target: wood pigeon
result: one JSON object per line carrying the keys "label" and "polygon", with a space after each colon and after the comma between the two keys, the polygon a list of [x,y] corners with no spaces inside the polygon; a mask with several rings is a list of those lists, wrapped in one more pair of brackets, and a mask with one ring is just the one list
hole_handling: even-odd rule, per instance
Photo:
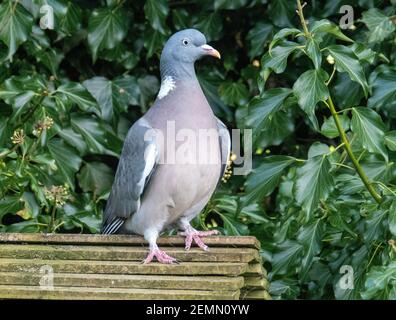
{"label": "wood pigeon", "polygon": [[121,233],[142,235],[148,241],[150,250],[147,257],[143,262],[148,264],[155,257],[160,263],[173,263],[177,260],[158,248],[156,241],[161,232],[168,228],[177,226],[185,238],[185,249],[189,249],[193,241],[204,250],[208,249],[200,237],[217,234],[217,231],[198,231],[190,225],[190,221],[199,214],[209,200],[224,173],[229,155],[231,142],[226,126],[214,115],[196,77],[194,65],[195,61],[205,56],[212,56],[220,58],[219,52],[207,44],[205,36],[195,29],[186,29],[176,33],[169,38],[162,52],[160,61],[161,85],[157,98],[152,106],[130,129],[125,140],[111,192],[105,209],[102,230],[103,234]]}

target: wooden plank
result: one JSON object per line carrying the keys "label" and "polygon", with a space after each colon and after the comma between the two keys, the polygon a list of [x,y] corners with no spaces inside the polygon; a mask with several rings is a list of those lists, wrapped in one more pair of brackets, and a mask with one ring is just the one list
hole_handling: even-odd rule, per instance
{"label": "wooden plank", "polygon": [[247,265],[247,269],[245,275],[246,276],[261,276],[263,275],[263,271],[264,269],[261,263],[254,263],[254,262]]}
{"label": "wooden plank", "polygon": [[[231,291],[238,290],[243,286],[244,282],[243,277],[207,276],[169,276],[147,275],[127,275],[105,274],[83,274],[61,273],[55,273],[53,277],[53,284],[57,287],[88,287],[107,288],[166,289],[179,289],[200,290],[204,289],[208,291]],[[35,273],[11,272],[0,272],[0,285],[11,285],[38,286],[43,275]]]}
{"label": "wooden plank", "polygon": [[[110,235],[88,234],[51,234],[29,233],[0,233],[0,242],[9,243],[32,243],[63,244],[72,244],[121,245],[143,245],[147,246],[147,242],[142,237],[133,235]],[[255,237],[247,236],[210,236],[205,238],[205,242],[208,246],[219,247],[246,247],[260,249],[260,242]],[[163,236],[158,239],[158,246],[171,246],[184,247],[184,238],[180,236]]]}
{"label": "wooden plank", "polygon": [[0,298],[7,299],[59,299],[66,300],[71,299],[88,300],[134,300],[132,299],[141,300],[175,300],[186,299],[190,300],[195,299],[203,299],[212,300],[216,299],[235,300],[239,298],[239,290],[233,291],[216,291],[194,290],[174,290],[142,289],[98,288],[74,287],[55,287],[54,290],[43,290],[39,287],[35,286],[18,286],[0,285]]}
{"label": "wooden plank", "polygon": [[[142,247],[120,246],[93,246],[59,245],[48,245],[4,244],[0,244],[0,258],[42,259],[49,260],[53,259],[68,260],[91,260],[142,261],[147,255],[149,249]],[[209,262],[244,262],[259,261],[259,255],[257,250],[252,248],[245,248],[242,250],[239,248],[222,248],[214,247],[208,253],[198,248],[193,248],[187,251],[183,248],[168,248],[166,252],[180,261]]]}
{"label": "wooden plank", "polygon": [[246,290],[248,291],[241,290],[240,297],[241,300],[273,300],[268,292],[269,291],[263,290]]}
{"label": "wooden plank", "polygon": [[269,288],[269,284],[268,280],[264,277],[260,277],[254,276],[252,277],[245,277],[244,280],[244,289],[263,289],[268,290]]}
{"label": "wooden plank", "polygon": [[167,265],[158,263],[142,264],[138,262],[128,261],[103,261],[81,260],[49,260],[27,259],[0,259],[0,271],[5,272],[40,272],[40,268],[44,266],[51,266],[54,272],[69,273],[90,273],[113,274],[146,274],[169,275],[216,275],[237,276],[246,273],[248,264],[242,263],[216,262],[185,262],[178,264]]}

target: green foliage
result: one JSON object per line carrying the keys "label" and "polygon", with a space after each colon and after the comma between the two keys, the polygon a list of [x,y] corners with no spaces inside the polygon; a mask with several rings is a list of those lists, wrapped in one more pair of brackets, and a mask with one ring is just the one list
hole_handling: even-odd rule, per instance
{"label": "green foliage", "polygon": [[[234,1],[145,1],[99,0],[95,1],[43,0],[24,1],[4,0],[0,5],[0,232],[98,232],[123,141],[130,125],[148,109],[159,88],[159,56],[164,42],[171,33],[183,28],[196,27],[206,34],[208,41],[222,53],[223,61],[197,62],[199,80],[214,111],[231,128],[251,128],[253,132],[253,171],[247,176],[234,176],[222,185],[195,223],[204,229],[217,228],[227,235],[254,235],[262,242],[262,252],[271,282],[271,294],[275,298],[395,299],[396,175],[396,136],[395,1],[352,1],[356,22],[351,28],[342,31],[338,26],[340,1],[311,1],[304,9],[306,28],[302,26],[295,1],[238,0]],[[43,30],[39,28],[40,7],[47,3],[54,8],[55,30]],[[342,265],[351,265],[354,271],[354,289],[342,289],[339,285]]]}

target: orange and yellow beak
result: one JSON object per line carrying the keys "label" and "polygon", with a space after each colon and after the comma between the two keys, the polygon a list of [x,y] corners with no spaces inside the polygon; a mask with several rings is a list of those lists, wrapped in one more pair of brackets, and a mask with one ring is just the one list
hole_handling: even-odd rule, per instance
{"label": "orange and yellow beak", "polygon": [[201,46],[201,47],[206,55],[209,55],[217,58],[220,59],[221,57],[220,52],[215,49],[209,45],[205,44]]}

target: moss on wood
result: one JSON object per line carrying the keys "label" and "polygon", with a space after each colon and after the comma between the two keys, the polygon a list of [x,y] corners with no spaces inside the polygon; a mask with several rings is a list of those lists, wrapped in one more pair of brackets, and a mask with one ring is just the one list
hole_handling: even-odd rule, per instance
{"label": "moss on wood", "polygon": [[[102,260],[125,261],[141,261],[147,256],[147,248],[142,247],[124,246],[98,246],[70,245],[42,245],[36,244],[32,245],[22,244],[0,244],[0,258],[4,258],[41,259],[78,260]],[[167,253],[181,261],[190,262],[244,262],[259,261],[258,250],[251,248],[245,248],[242,250],[239,248],[212,248],[208,253],[198,248],[193,248],[187,251],[182,248],[167,248]]]}
{"label": "moss on wood", "polygon": [[[55,299],[236,299],[240,297],[246,299],[266,299],[270,298],[267,290],[269,286],[259,253],[258,241],[252,237],[208,237],[205,241],[212,249],[207,253],[195,247],[189,251],[184,251],[184,240],[180,237],[163,237],[157,242],[171,255],[180,260],[181,264],[169,265],[154,263],[146,265],[140,263],[147,254],[147,247],[142,237],[117,235],[107,236],[98,235],[32,234],[0,234],[0,298]],[[39,285],[43,275],[39,270],[44,266],[53,268],[54,290],[42,290]]]}
{"label": "moss on wood", "polygon": [[[14,233],[0,233],[0,242],[15,243],[40,243],[77,244],[97,244],[106,246],[107,245],[147,245],[146,241],[142,237],[133,235],[100,235],[78,234],[64,234]],[[255,237],[239,236],[227,237],[229,236],[212,236],[205,238],[205,243],[210,247],[244,247],[260,249],[260,244]],[[171,246],[184,247],[184,239],[179,236],[167,236],[158,238],[158,246]]]}
{"label": "moss on wood", "polygon": [[119,300],[153,300],[157,299],[164,300],[176,300],[185,299],[190,300],[194,299],[213,300],[221,299],[230,300],[235,300],[239,299],[239,290],[229,291],[186,290],[170,290],[148,289],[105,288],[70,287],[55,287],[54,290],[44,290],[36,286],[6,286],[0,285],[0,296],[4,298],[13,299],[61,299],[66,300],[71,299],[92,300],[90,299],[101,300],[106,300],[110,299]]}

